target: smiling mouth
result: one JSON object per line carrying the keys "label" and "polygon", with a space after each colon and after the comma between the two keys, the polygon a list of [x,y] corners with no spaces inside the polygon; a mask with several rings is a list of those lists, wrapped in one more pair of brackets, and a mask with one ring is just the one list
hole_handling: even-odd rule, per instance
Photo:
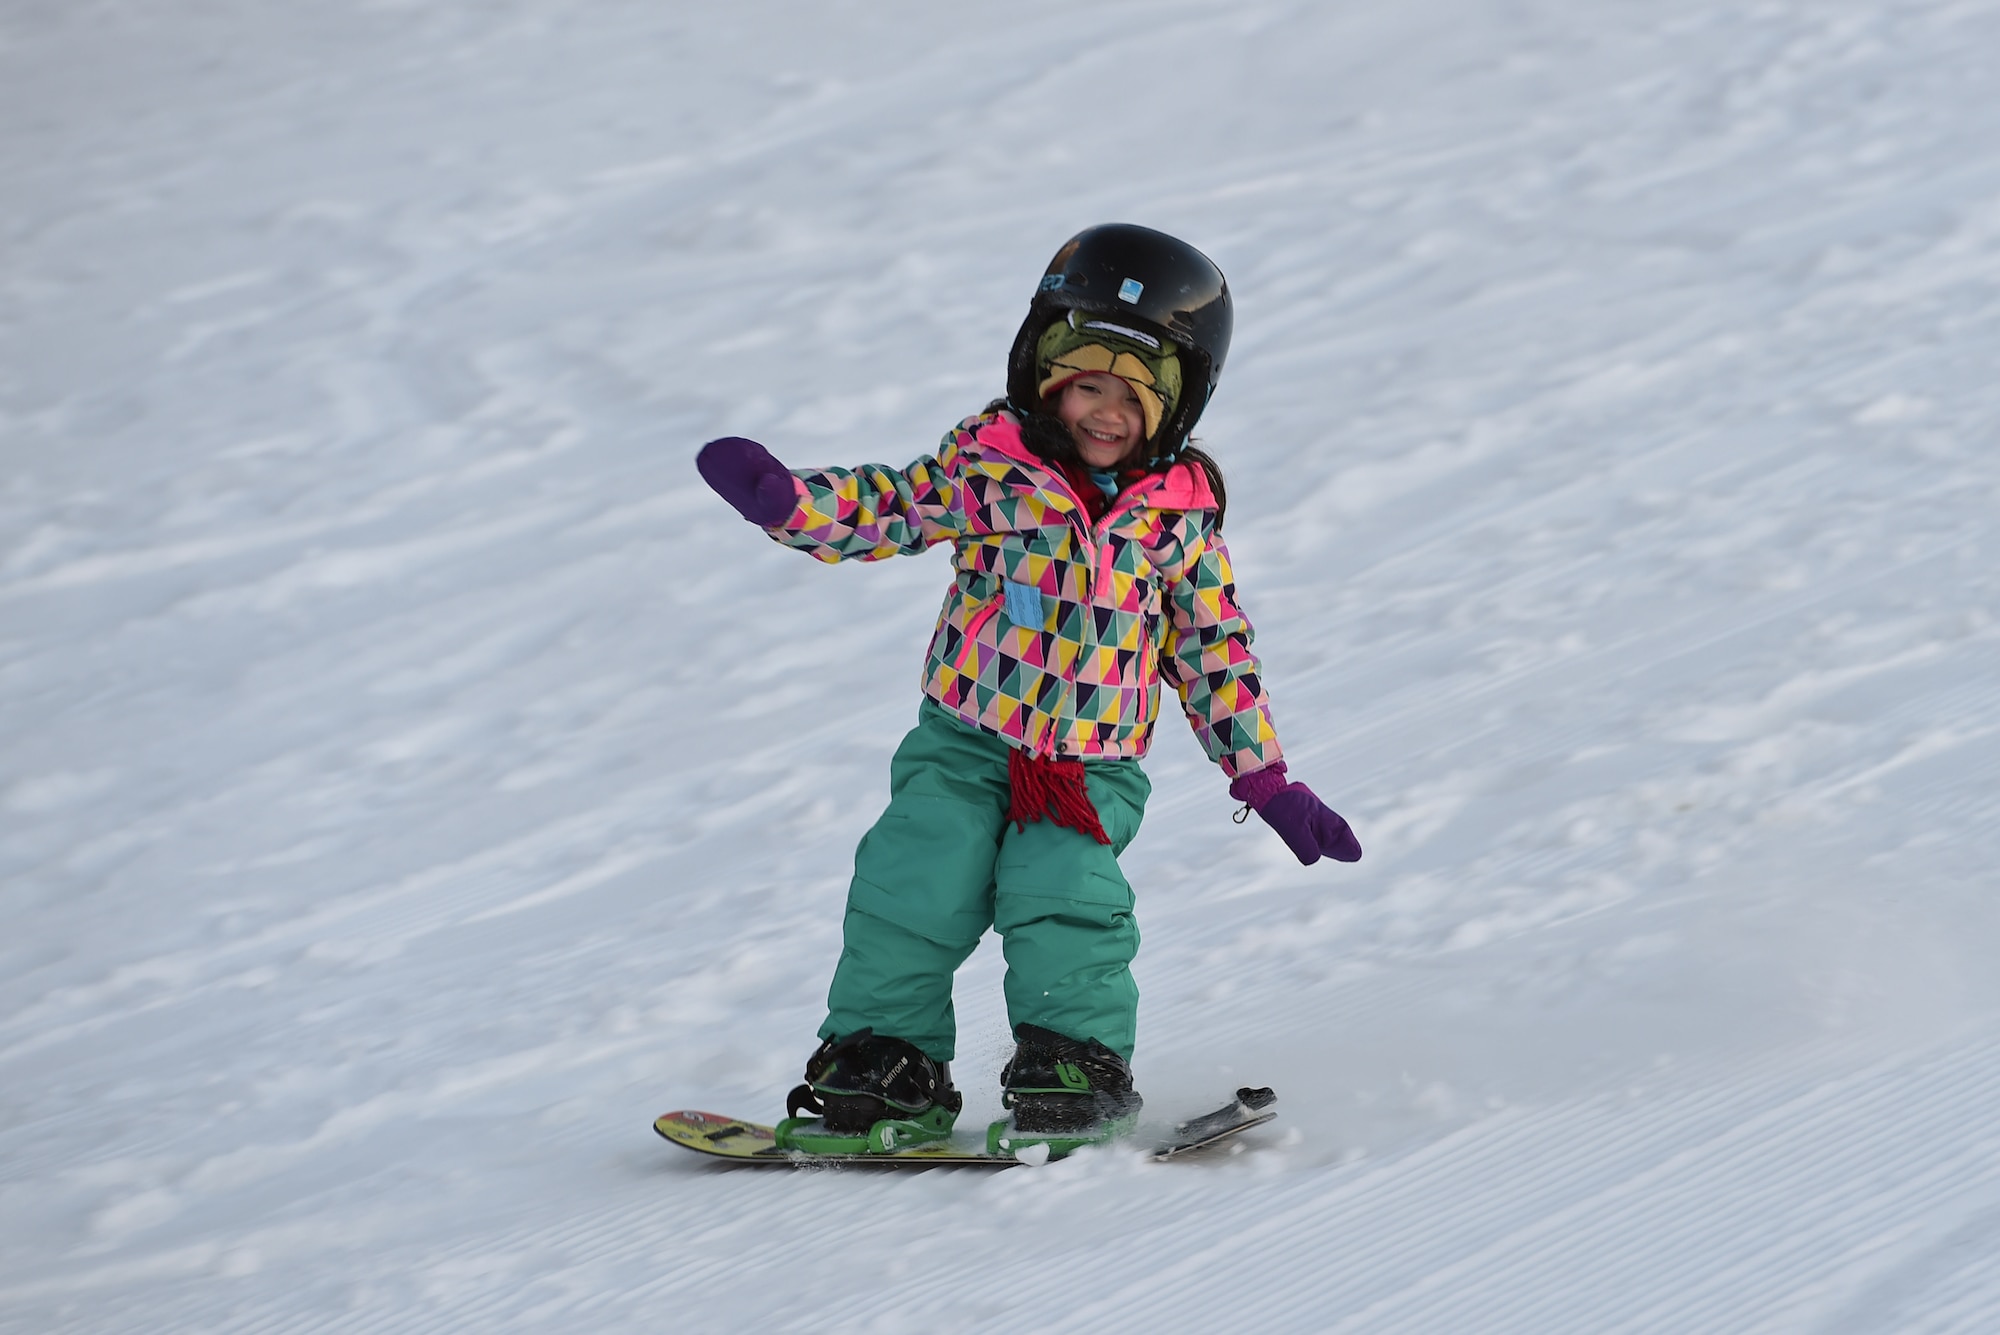
{"label": "smiling mouth", "polygon": [[1087,435],[1103,443],[1110,444],[1119,444],[1122,440],[1122,436],[1103,432],[1085,426],[1082,428]]}

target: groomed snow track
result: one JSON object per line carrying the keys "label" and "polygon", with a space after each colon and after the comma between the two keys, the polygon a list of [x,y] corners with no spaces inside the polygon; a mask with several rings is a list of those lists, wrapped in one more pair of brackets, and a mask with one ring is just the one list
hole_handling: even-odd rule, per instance
{"label": "groomed snow track", "polygon": [[[2000,124],[1995,0],[1295,3],[734,4],[79,0],[0,13],[0,1331],[23,1335],[1044,1330],[1935,1335],[2000,1331],[2000,456]],[[1293,769],[1353,820],[1369,853],[1358,866],[1299,868],[1264,829],[1231,825],[1224,786],[1169,716],[1150,762],[1152,810],[1126,862],[1141,897],[1141,1089],[1162,1120],[1245,1083],[1277,1086],[1281,1117],[1230,1154],[1161,1166],[1116,1149],[1004,1175],[730,1172],[660,1145],[648,1125],[670,1106],[776,1112],[813,1042],[854,838],[879,809],[945,574],[941,558],[830,570],[772,547],[696,484],[691,457],[704,438],[748,433],[797,463],[907,462],[990,397],[1034,275],[1062,236],[1107,218],[1166,227],[1215,255],[1237,293],[1239,338],[1202,434],[1229,477],[1231,544]],[[994,1116],[1007,1037],[990,941],[961,974],[959,1078],[973,1121]]]}

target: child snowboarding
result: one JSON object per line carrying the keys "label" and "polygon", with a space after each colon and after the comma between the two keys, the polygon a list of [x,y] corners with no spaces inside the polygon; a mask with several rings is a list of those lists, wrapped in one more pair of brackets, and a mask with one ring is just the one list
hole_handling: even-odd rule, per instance
{"label": "child snowboarding", "polygon": [[865,1149],[871,1129],[893,1120],[902,1139],[948,1136],[962,1102],[948,1070],[955,1049],[952,976],[990,926],[1003,940],[1006,1003],[1017,1046],[1000,1076],[1017,1133],[1091,1140],[1129,1128],[1142,1105],[1129,1066],[1136,1036],[1135,897],[1117,859],[1137,833],[1150,786],[1138,763],[1150,747],[1163,682],[1175,692],[1202,746],[1230,779],[1230,793],[1278,833],[1303,863],[1358,860],[1362,850],[1346,822],[1287,773],[1221,533],[1226,499],[1219,465],[1187,439],[1214,390],[1228,350],[1234,314],[1221,271],[1191,245],[1148,228],[1110,223],[1067,241],[1046,269],[1010,353],[1005,396],[946,434],[936,451],[907,465],[787,470],[759,443],[732,436],[704,445],[697,464],[708,485],[772,538],[824,561],[877,559],[951,545],[955,572],[925,662],[919,719],[892,759],[890,804],[859,844],[826,1018],[790,1111],[817,1115],[828,1142]]}

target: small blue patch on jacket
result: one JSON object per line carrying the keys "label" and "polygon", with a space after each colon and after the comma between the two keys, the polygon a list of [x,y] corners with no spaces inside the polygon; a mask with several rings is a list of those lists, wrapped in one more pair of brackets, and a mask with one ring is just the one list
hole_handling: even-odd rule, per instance
{"label": "small blue patch on jacket", "polygon": [[1004,581],[1006,612],[1009,621],[1016,627],[1039,630],[1044,626],[1045,615],[1042,591],[1037,586],[1011,581]]}

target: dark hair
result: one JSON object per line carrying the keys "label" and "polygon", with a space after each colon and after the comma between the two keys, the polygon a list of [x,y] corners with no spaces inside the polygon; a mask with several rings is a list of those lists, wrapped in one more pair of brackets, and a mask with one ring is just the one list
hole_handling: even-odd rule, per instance
{"label": "dark hair", "polygon": [[1200,449],[1191,438],[1177,453],[1177,460],[1196,466],[1205,474],[1216,501],[1215,531],[1219,534],[1225,518],[1227,498],[1223,476],[1218,463],[1206,451]]}
{"label": "dark hair", "polygon": [[[1044,411],[1024,413],[1003,397],[995,400],[985,410],[990,413],[1005,409],[1020,419],[1023,442],[1040,458],[1081,468],[1089,467],[1080,454],[1068,426],[1052,413]],[[1215,530],[1220,533],[1226,513],[1226,489],[1220,465],[1207,453],[1190,441],[1171,457],[1151,459],[1146,466],[1150,471],[1164,472],[1175,462],[1184,462],[1199,468],[1205,474],[1216,501]]]}

